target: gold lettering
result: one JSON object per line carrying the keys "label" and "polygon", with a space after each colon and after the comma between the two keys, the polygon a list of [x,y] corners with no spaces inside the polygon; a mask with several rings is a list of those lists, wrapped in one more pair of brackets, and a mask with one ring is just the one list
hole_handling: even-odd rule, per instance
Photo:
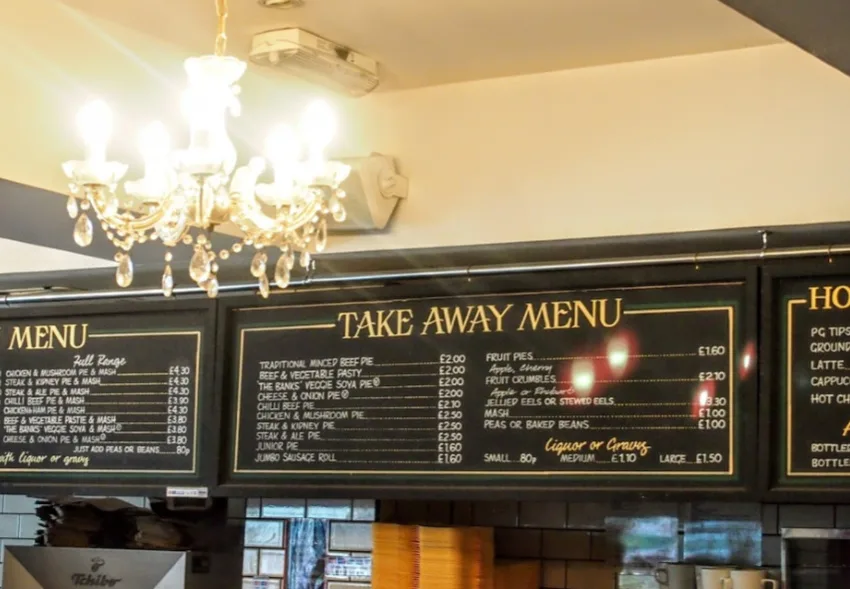
{"label": "gold lettering", "polygon": [[52,349],[52,342],[49,337],[50,333],[50,326],[46,325],[37,325],[35,328],[35,342],[34,349]]}
{"label": "gold lettering", "polygon": [[428,335],[433,329],[433,334],[440,335],[455,333],[459,334],[482,332],[487,333],[494,332],[500,332],[504,330],[504,317],[514,304],[507,304],[501,309],[493,305],[471,305],[464,307],[431,307],[421,330],[421,335]]}
{"label": "gold lettering", "polygon": [[64,330],[60,331],[59,326],[55,325],[49,325],[49,338],[51,342],[55,342],[59,347],[63,348],[67,347],[67,331]]}
{"label": "gold lettering", "polygon": [[606,445],[606,449],[612,452],[638,452],[642,456],[646,456],[652,448],[646,441],[620,441],[615,438],[610,438]]}
{"label": "gold lettering", "polygon": [[[481,331],[485,332],[489,332],[491,331],[489,323],[491,318],[486,314],[486,309],[483,305],[475,306],[472,319],[464,333],[470,333],[475,332],[477,327],[480,327]],[[466,314],[469,315],[469,310]]]}
{"label": "gold lettering", "polygon": [[850,421],[848,421],[844,428],[842,433],[842,437],[846,437],[849,433],[850,435]]}
{"label": "gold lettering", "polygon": [[[600,302],[597,298],[592,301],[592,312],[583,301],[575,301],[575,310],[583,315],[588,324],[592,327],[596,327],[597,323],[597,310]],[[603,302],[607,302],[607,300],[603,300]]]}
{"label": "gold lettering", "polygon": [[832,305],[837,308],[843,310],[850,307],[850,288],[846,285],[839,285],[833,289],[831,298]]}
{"label": "gold lettering", "polygon": [[352,339],[351,330],[351,323],[356,317],[356,312],[350,311],[342,312],[338,314],[337,322],[344,320],[344,334],[343,339]]}
{"label": "gold lettering", "polygon": [[[569,329],[585,327],[595,328],[600,327],[610,328],[618,325],[622,317],[622,298],[614,299],[593,299],[589,301],[579,300],[544,302],[536,306],[532,303],[528,303],[517,331],[524,331],[527,325],[531,330]],[[608,304],[613,302],[613,308]]]}
{"label": "gold lettering", "polygon": [[824,287],[825,291],[823,295],[818,295],[819,287],[809,287],[810,295],[810,310],[818,310],[818,299],[823,299],[823,308],[829,310],[830,308],[830,292],[832,287]]}
{"label": "gold lettering", "polygon": [[413,332],[414,327],[410,323],[414,317],[414,313],[412,309],[404,309],[398,311],[397,335],[401,337],[410,336]]}
{"label": "gold lettering", "polygon": [[14,326],[12,332],[8,349],[33,350],[51,350],[55,348],[65,348],[80,349],[86,345],[88,334],[88,324],[64,324],[62,325],[46,325]]}
{"label": "gold lettering", "polygon": [[544,448],[546,452],[554,453],[559,457],[566,452],[579,452],[584,450],[588,442],[586,441],[577,441],[573,442],[567,441],[562,441],[555,438],[549,438],[546,443]]}
{"label": "gold lettering", "polygon": [[559,301],[551,303],[554,315],[551,327],[547,325],[546,329],[569,329],[577,325],[575,323],[572,315],[573,311],[573,302],[567,301]]}
{"label": "gold lettering", "polygon": [[387,310],[367,311],[360,313],[352,311],[338,313],[338,321],[344,320],[344,332],[343,339],[357,339],[365,332],[365,336],[369,338],[400,337],[412,335],[413,327],[410,323],[413,317],[413,309],[391,309]]}
{"label": "gold lettering", "polygon": [[377,337],[387,336],[392,337],[393,335],[393,331],[390,322],[393,311],[386,313],[379,310],[377,313],[377,326],[376,324]]}
{"label": "gold lettering", "polygon": [[[82,324],[80,325],[71,325],[70,346],[73,349],[81,349],[87,344],[88,332],[88,324]],[[79,339],[76,338],[77,332],[77,327],[82,327],[79,331]]]}
{"label": "gold lettering", "polygon": [[442,324],[442,321],[439,307],[430,307],[428,315],[422,327],[421,335],[427,335],[429,331],[432,327],[435,328],[434,335],[441,335],[445,334]]}
{"label": "gold lettering", "polygon": [[544,325],[544,329],[551,329],[551,323],[547,312],[547,303],[543,303],[535,309],[534,303],[527,303],[526,308],[517,331],[524,331],[526,322],[529,321],[531,325],[530,329],[533,331],[537,331],[539,323],[542,321]]}
{"label": "gold lettering", "polygon": [[75,465],[81,465],[85,467],[89,466],[89,456],[65,456],[62,458],[64,466]]}
{"label": "gold lettering", "polygon": [[471,312],[473,308],[472,306],[468,306],[465,314],[462,315],[460,307],[452,307],[454,308],[443,307],[443,312],[446,332],[451,334],[457,325],[459,333],[465,333],[467,329],[467,322],[469,321]]}
{"label": "gold lettering", "polygon": [[850,308],[850,286],[846,285],[837,285],[839,286],[809,287],[809,298],[810,310],[830,310],[835,307],[840,310],[844,310]]}
{"label": "gold lettering", "polygon": [[360,337],[360,332],[365,329],[367,332],[367,337],[371,338],[376,337],[375,325],[372,316],[371,312],[367,311],[360,318],[357,324],[357,329],[353,337],[356,338]]}
{"label": "gold lettering", "polygon": [[[622,316],[622,298],[615,298],[615,316],[608,322],[608,299],[602,300],[601,323],[603,327],[608,328],[614,327],[620,323]],[[594,301],[595,304],[597,301]]]}
{"label": "gold lettering", "polygon": [[27,350],[32,349],[32,336],[29,326],[23,329],[19,326],[15,326],[13,329],[8,350],[17,349],[25,349]]}
{"label": "gold lettering", "polygon": [[505,316],[508,312],[514,305],[511,303],[504,306],[501,310],[501,313],[496,306],[492,305],[488,305],[488,309],[492,312],[495,318],[496,322],[496,326],[494,331],[501,332],[505,329],[503,324]]}

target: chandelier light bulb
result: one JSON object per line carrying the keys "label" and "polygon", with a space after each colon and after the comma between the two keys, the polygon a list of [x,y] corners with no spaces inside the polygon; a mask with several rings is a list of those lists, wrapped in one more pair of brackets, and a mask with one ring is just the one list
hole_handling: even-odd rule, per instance
{"label": "chandelier light bulb", "polygon": [[[117,190],[129,167],[125,163],[107,160],[106,150],[113,131],[113,116],[108,106],[99,99],[87,104],[76,117],[85,145],[85,159],[63,162],[62,169],[68,178],[71,197],[67,206],[69,215],[76,219],[73,234],[80,248],[91,244],[95,225],[101,226],[117,252],[116,283],[123,288],[132,284],[134,274],[131,253],[134,245],[158,241],[167,248],[161,286],[165,296],[173,295],[176,277],[171,248],[187,246],[193,249],[188,276],[211,297],[219,295],[219,263],[251,246],[258,251],[250,270],[262,297],[270,293],[269,268],[273,269],[274,283],[281,289],[289,285],[296,254],[308,269],[312,254],[324,250],[328,217],[345,218],[340,200],[346,195],[340,187],[351,169],[345,164],[325,160],[323,152],[333,138],[336,128],[336,116],[328,104],[317,101],[307,109],[299,132],[284,124],[273,129],[265,144],[265,157],[254,156],[241,166],[227,128],[228,118],[240,116],[239,82],[248,64],[224,53],[226,44],[227,0],[215,0],[218,25],[214,54],[190,58],[184,63],[189,85],[181,105],[188,124],[189,145],[175,150],[165,126],[159,122],[150,123],[139,135],[139,148],[144,161],[144,176],[123,182],[123,195]],[[217,228],[228,226],[239,239],[230,248],[217,250],[210,240]],[[258,182],[268,161],[275,175],[273,184]]]}
{"label": "chandelier light bulb", "polygon": [[166,128],[162,122],[158,121],[154,121],[142,129],[139,135],[139,148],[147,166],[151,163],[159,163],[168,157],[171,148],[170,143],[170,137]]}
{"label": "chandelier light bulb", "polygon": [[142,202],[160,202],[170,190],[172,175],[170,157],[171,148],[169,135],[164,125],[160,122],[156,121],[143,128],[139,135],[139,148],[144,161],[144,177],[138,180],[125,182],[125,189],[128,194]]}
{"label": "chandelier light bulb", "polygon": [[90,102],[83,106],[79,112],[76,121],[85,145],[85,160],[90,163],[104,163],[106,159],[106,148],[113,132],[113,117],[111,109],[104,101],[98,99]]}
{"label": "chandelier light bulb", "polygon": [[266,169],[266,163],[265,159],[259,156],[253,156],[249,161],[246,167],[254,176],[258,176],[263,173]]}
{"label": "chandelier light bulb", "polygon": [[297,169],[301,153],[301,145],[298,137],[292,127],[286,124],[281,124],[274,128],[267,138],[265,145],[266,156],[270,162],[274,173],[274,184],[258,184],[256,188],[256,194],[262,202],[275,207],[291,204],[295,185]]}
{"label": "chandelier light bulb", "polygon": [[311,157],[316,158],[321,158],[323,152],[333,139],[336,132],[336,118],[335,113],[328,103],[322,100],[316,100],[309,105],[305,111],[302,120],[302,131],[309,148]]}
{"label": "chandelier light bulb", "polygon": [[274,164],[293,164],[297,162],[301,154],[301,145],[298,137],[293,128],[287,124],[281,124],[274,128],[267,138],[265,146],[267,158]]}

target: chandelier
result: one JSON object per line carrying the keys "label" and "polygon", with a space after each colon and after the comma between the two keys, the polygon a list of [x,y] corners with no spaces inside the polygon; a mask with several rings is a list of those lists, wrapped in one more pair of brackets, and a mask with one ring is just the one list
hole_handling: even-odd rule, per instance
{"label": "chandelier", "polygon": [[[237,153],[226,131],[226,117],[240,115],[238,82],[247,68],[244,61],[225,55],[227,0],[215,0],[219,25],[214,54],[186,59],[185,68],[189,83],[182,100],[182,110],[189,127],[189,145],[186,149],[171,151],[169,136],[163,124],[155,121],[140,132],[139,142],[144,164],[143,178],[124,182],[123,196],[116,191],[129,166],[106,158],[106,150],[113,128],[112,112],[104,102],[96,99],[83,107],[76,118],[85,146],[85,159],[62,164],[71,188],[66,210],[75,221],[73,238],[81,248],[91,244],[93,237],[92,213],[116,248],[116,282],[121,288],[132,285],[134,268],[130,253],[134,245],[159,239],[165,247],[162,292],[170,297],[174,290],[171,248],[181,245],[193,248],[187,273],[213,299],[219,292],[219,262],[246,248],[255,248],[249,271],[257,281],[260,295],[267,298],[271,287],[269,274],[277,287],[286,288],[297,259],[302,268],[310,267],[312,254],[323,251],[327,242],[328,216],[341,223],[346,214],[341,201],[346,195],[339,187],[351,170],[346,164],[326,160],[323,152],[334,136],[336,123],[333,111],[323,102],[312,103],[305,111],[298,134],[289,124],[273,128],[265,144],[265,157],[254,157],[245,165],[236,169]],[[215,228],[226,228],[238,238],[229,248],[216,251],[209,236]],[[274,176],[271,183],[259,182],[268,162]]]}

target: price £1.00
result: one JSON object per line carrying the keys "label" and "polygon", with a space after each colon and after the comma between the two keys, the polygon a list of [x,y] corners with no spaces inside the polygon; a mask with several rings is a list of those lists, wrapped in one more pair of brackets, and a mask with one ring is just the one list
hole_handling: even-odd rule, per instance
{"label": "price \u00a31.00", "polygon": [[725,418],[727,415],[726,409],[722,407],[703,407],[699,409],[699,418]]}
{"label": "price \u00a31.00", "polygon": [[722,430],[726,429],[727,425],[727,421],[724,419],[700,419],[698,422],[698,429],[703,430]]}

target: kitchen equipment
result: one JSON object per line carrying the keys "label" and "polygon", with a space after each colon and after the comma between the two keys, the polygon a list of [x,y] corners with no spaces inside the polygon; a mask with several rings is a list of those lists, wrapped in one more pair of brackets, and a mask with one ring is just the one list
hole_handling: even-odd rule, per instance
{"label": "kitchen equipment", "polygon": [[[847,546],[850,541],[850,529],[790,528],[781,528],[781,586],[785,589],[795,589],[806,586],[841,587],[850,587],[850,560],[847,556]],[[817,555],[817,560],[813,562],[803,556]]]}
{"label": "kitchen equipment", "polygon": [[2,585],[3,589],[230,589],[241,586],[241,551],[234,551],[230,554],[174,551],[17,546],[5,546]]}
{"label": "kitchen equipment", "polygon": [[70,588],[115,589],[185,589],[187,563],[186,552],[173,552],[138,550],[125,550],[7,546],[4,553],[3,586],[7,589],[66,589]]}

